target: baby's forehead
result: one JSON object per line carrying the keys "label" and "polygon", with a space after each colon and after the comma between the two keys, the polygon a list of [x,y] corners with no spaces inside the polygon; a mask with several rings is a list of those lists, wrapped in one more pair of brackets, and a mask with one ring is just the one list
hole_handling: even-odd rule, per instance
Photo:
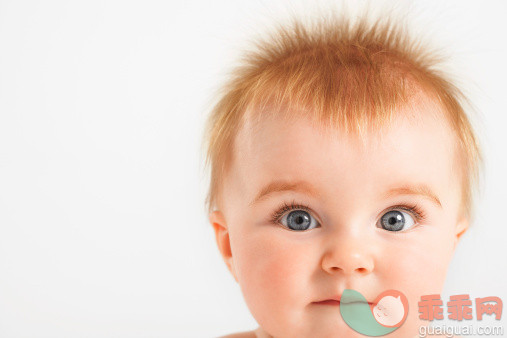
{"label": "baby's forehead", "polygon": [[372,184],[395,176],[406,181],[416,181],[433,180],[436,185],[449,181],[455,173],[456,145],[455,137],[445,119],[425,105],[416,104],[401,110],[384,129],[378,129],[372,126],[361,134],[347,133],[341,128],[325,128],[314,119],[298,115],[292,119],[282,115],[268,115],[251,123],[246,123],[239,132],[234,147],[233,165],[243,181],[254,184],[255,180],[266,181],[273,177],[304,177],[309,178],[331,176],[326,181],[332,180],[331,175],[341,175],[356,176],[358,180],[370,179]]}
{"label": "baby's forehead", "polygon": [[246,114],[240,127],[237,132],[234,147],[237,152],[252,151],[262,145],[269,147],[288,129],[298,129],[295,134],[288,135],[294,140],[302,136],[301,132],[310,128],[318,131],[318,133],[306,134],[305,137],[321,137],[330,139],[339,138],[364,149],[370,151],[378,147],[391,147],[407,141],[402,138],[410,129],[410,134],[421,137],[426,137],[432,139],[440,139],[442,146],[449,144],[455,144],[456,138],[441,106],[432,100],[424,97],[415,98],[398,109],[391,114],[368,119],[358,120],[346,125],[347,121],[338,121],[344,116],[337,113],[334,118],[324,121],[319,119],[319,114],[311,109],[286,109],[282,107],[269,107],[261,109],[252,109]]}

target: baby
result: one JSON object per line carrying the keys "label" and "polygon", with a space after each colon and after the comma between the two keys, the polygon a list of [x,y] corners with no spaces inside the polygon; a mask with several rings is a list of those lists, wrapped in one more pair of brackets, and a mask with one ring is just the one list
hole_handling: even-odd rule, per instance
{"label": "baby", "polygon": [[255,331],[234,334],[226,337],[364,337],[342,319],[340,299],[347,288],[359,292],[373,309],[378,295],[386,290],[397,290],[408,299],[408,313],[402,325],[387,336],[396,337],[415,337],[419,327],[429,323],[419,319],[418,306],[421,295],[440,294],[455,247],[473,219],[473,205],[482,159],[479,145],[464,108],[465,96],[439,69],[440,64],[434,52],[409,36],[403,24],[387,17],[371,21],[365,14],[354,22],[332,14],[328,19],[306,24],[297,19],[279,27],[270,37],[257,43],[233,71],[209,117],[204,142],[207,152],[206,162],[211,168],[210,185],[206,203],[219,250],[229,270],[240,287],[247,305],[259,326]]}

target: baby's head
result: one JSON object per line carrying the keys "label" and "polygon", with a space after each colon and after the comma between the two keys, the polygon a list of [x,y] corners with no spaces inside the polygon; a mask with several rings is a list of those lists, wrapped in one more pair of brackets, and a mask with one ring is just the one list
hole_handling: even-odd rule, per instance
{"label": "baby's head", "polygon": [[264,332],[275,337],[350,336],[355,334],[340,317],[339,307],[317,302],[340,297],[344,289],[354,289],[373,302],[377,295],[387,289],[399,290],[408,297],[410,311],[403,326],[392,335],[408,336],[418,324],[417,303],[422,295],[441,292],[449,263],[459,239],[469,226],[481,158],[476,138],[463,108],[464,96],[437,68],[435,56],[406,35],[403,26],[380,20],[373,25],[365,18],[354,24],[340,18],[324,21],[310,28],[299,21],[280,29],[269,39],[258,43],[256,51],[247,54],[242,64],[235,69],[208,121],[206,138],[207,162],[212,169],[207,206],[219,249],[231,273],[239,284],[248,307]]}

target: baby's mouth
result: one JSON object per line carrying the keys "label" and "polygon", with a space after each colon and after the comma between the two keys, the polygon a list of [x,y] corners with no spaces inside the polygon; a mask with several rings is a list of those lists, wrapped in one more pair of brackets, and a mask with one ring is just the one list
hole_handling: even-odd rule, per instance
{"label": "baby's mouth", "polygon": [[317,302],[313,302],[314,304],[327,305],[331,305],[338,306],[340,305],[340,301],[332,299],[328,299],[328,300],[319,301]]}
{"label": "baby's mouth", "polygon": [[[313,304],[326,305],[337,306],[341,305],[341,302],[339,300],[333,299],[328,299],[326,300],[319,301],[317,302],[313,302]],[[358,301],[355,301],[351,302],[346,302],[342,304],[363,303],[365,302]],[[369,302],[368,301],[368,305],[373,305],[373,303]]]}

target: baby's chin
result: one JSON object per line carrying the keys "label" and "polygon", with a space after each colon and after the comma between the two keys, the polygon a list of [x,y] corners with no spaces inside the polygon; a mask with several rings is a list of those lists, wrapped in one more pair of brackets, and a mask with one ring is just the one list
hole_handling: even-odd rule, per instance
{"label": "baby's chin", "polygon": [[[337,337],[360,338],[364,338],[365,336],[351,329],[349,326],[332,329],[330,328],[327,330],[318,332],[313,329],[311,333],[305,334],[300,334],[301,337]],[[244,337],[247,338],[251,337],[260,338],[274,338],[289,337],[296,336],[288,331],[285,335],[281,333],[277,335],[272,335],[265,330],[260,325],[256,330],[243,333],[251,335],[225,337],[228,338],[240,338]],[[389,338],[420,338],[418,327],[402,327],[397,330],[389,334]],[[432,338],[441,337],[433,335]]]}

